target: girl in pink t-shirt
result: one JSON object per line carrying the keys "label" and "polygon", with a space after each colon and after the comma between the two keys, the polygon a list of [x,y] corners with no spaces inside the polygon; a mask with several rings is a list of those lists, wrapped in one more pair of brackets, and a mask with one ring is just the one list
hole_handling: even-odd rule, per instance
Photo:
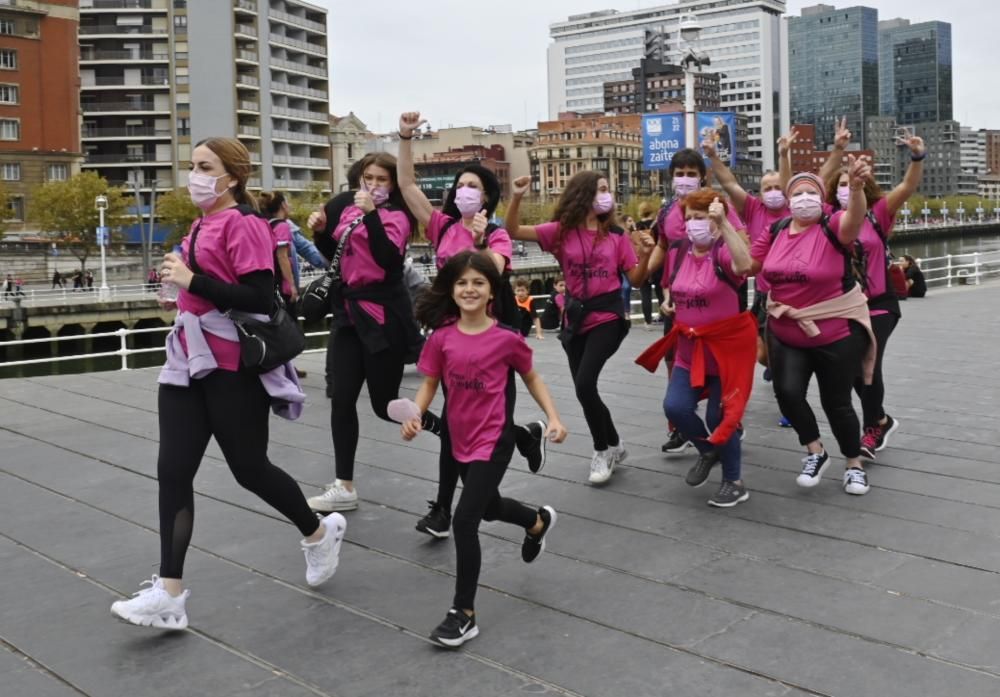
{"label": "girl in pink t-shirt", "polygon": [[[739,288],[745,280],[751,261],[747,242],[731,225],[726,216],[726,205],[714,190],[706,188],[688,195],[682,204],[687,223],[686,242],[680,247],[673,267],[670,271],[669,300],[665,305],[682,326],[697,327],[738,316],[741,311]],[[714,430],[722,420],[722,384],[717,363],[710,350],[706,349],[706,382],[704,386],[692,387],[690,371],[694,341],[685,335],[680,335],[663,405],[665,414],[686,440],[692,442],[699,452],[699,459],[686,475],[686,483],[696,487],[704,484],[715,464],[722,462],[722,481],[718,490],[708,503],[720,507],[732,507],[750,498],[741,478],[740,432],[736,432],[719,448],[708,443],[709,429]],[[706,416],[708,428],[697,413],[697,407],[706,386],[709,394]]]}
{"label": "girl in pink t-shirt", "polygon": [[[768,349],[773,386],[782,414],[790,421],[807,453],[797,483],[804,487],[816,487],[831,459],[822,444],[816,418],[806,399],[809,382],[815,373],[824,410],[847,464],[842,483],[846,493],[860,495],[870,490],[860,459],[860,427],[851,399],[851,386],[860,374],[869,334],[858,324],[840,316],[814,321],[819,333],[809,336],[795,319],[771,314],[768,320]],[[792,177],[786,190],[793,216],[786,228],[759,237],[752,246],[753,272],[762,274],[770,285],[769,308],[778,303],[800,310],[844,295],[856,287],[847,258],[860,230],[865,211],[863,183],[871,168],[859,159],[851,163],[851,197],[849,207],[828,220],[823,212],[824,184],[816,174],[802,173]]]}
{"label": "girl in pink t-shirt", "polygon": [[[237,481],[292,521],[306,539],[301,540],[307,561],[306,580],[311,587],[322,583],[334,574],[347,522],[338,513],[317,521],[295,480],[268,460],[268,420],[272,401],[259,374],[239,367],[239,343],[218,338],[221,343],[206,342],[219,366],[182,384],[160,384],[158,399],[160,433],[157,473],[159,492],[160,568],[147,587],[130,599],[115,602],[110,609],[116,617],[138,625],[180,631],[188,626],[185,604],[189,593],[182,584],[184,561],[193,530],[194,504],[193,481],[210,440],[214,437]],[[251,167],[249,151],[237,139],[209,138],[195,145],[188,188],[193,202],[204,212],[182,245],[183,254],[165,254],[161,279],[181,288],[176,307],[186,323],[210,315],[216,324],[226,321],[218,312],[232,309],[250,313],[270,314],[274,297],[272,242],[266,222],[257,213],[254,198],[245,190]],[[189,267],[192,254],[197,274]]]}
{"label": "girl in pink t-shirt", "polygon": [[289,209],[288,202],[284,195],[279,192],[265,192],[260,195],[261,211],[268,220],[275,243],[275,273],[279,283],[279,289],[288,307],[293,308],[298,299],[298,289],[295,285],[292,267],[292,256],[295,252],[292,240],[291,228],[287,220],[289,216]]}
{"label": "girl in pink t-shirt", "polygon": [[[855,382],[855,391],[861,399],[863,415],[862,422],[861,453],[866,459],[874,460],[877,452],[887,447],[889,436],[899,427],[899,422],[884,411],[885,386],[883,372],[883,360],[888,341],[901,318],[899,302],[889,280],[890,266],[888,243],[893,234],[896,213],[920,185],[926,151],[923,139],[909,134],[896,140],[910,149],[911,161],[902,182],[885,195],[871,176],[865,181],[864,190],[868,210],[859,238],[865,253],[866,267],[866,293],[869,298],[872,328],[877,341],[876,361],[872,383],[866,386],[860,376]],[[835,169],[834,174],[827,182],[828,190],[827,200],[836,210],[846,206],[850,196],[849,179],[846,173],[837,174]]]}
{"label": "girl in pink t-shirt", "polygon": [[569,360],[570,370],[594,445],[589,482],[601,485],[608,481],[616,465],[624,460],[627,454],[607,408],[597,390],[598,378],[605,363],[617,350],[628,330],[621,295],[621,273],[636,287],[646,280],[648,259],[654,244],[649,232],[635,232],[634,242],[639,248],[638,258],[632,239],[615,230],[615,204],[606,178],[598,172],[586,171],[575,174],[569,181],[558,202],[552,222],[539,225],[519,225],[519,205],[530,184],[530,177],[521,177],[514,181],[512,199],[507,211],[507,225],[515,239],[538,242],[543,250],[551,252],[559,262],[567,284],[567,297],[560,337]]}
{"label": "girl in pink t-shirt", "polygon": [[503,282],[493,260],[482,252],[466,251],[454,255],[438,274],[431,288],[418,300],[417,317],[426,326],[434,329],[419,358],[418,369],[426,376],[415,397],[415,416],[401,425],[402,438],[409,441],[422,430],[422,417],[441,385],[445,396],[442,451],[454,460],[464,485],[455,512],[456,579],[454,600],[445,618],[429,637],[439,645],[454,649],[478,635],[473,605],[482,561],[477,529],[482,520],[500,520],[524,528],[526,534],[522,546],[522,560],[530,563],[545,549],[545,538],[558,518],[550,505],[534,510],[514,500],[502,497],[498,489],[513,453],[515,437],[513,418],[515,394],[514,373],[518,373],[532,396],[545,413],[548,423],[543,437],[559,443],[567,436],[547,387],[532,366],[532,352],[519,332],[500,326],[487,310]]}

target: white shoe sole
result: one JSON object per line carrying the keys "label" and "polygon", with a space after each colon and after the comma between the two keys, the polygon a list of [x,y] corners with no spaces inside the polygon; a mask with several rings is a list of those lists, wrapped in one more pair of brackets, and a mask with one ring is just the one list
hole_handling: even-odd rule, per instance
{"label": "white shoe sole", "polygon": [[828,457],[825,463],[821,465],[818,471],[814,477],[807,477],[801,474],[797,476],[796,482],[798,486],[805,488],[812,488],[818,485],[821,481],[824,473],[831,463],[832,458]]}
{"label": "white shoe sole", "polygon": [[140,626],[173,631],[185,630],[188,626],[188,619],[186,613],[180,617],[171,617],[166,620],[159,616],[153,617],[133,615],[127,613],[116,609],[115,604],[111,605],[111,612],[114,617],[120,621],[136,626]]}
{"label": "white shoe sole", "polygon": [[870,485],[862,490],[856,489],[852,490],[844,486],[845,493],[852,495],[859,496],[867,494],[870,490]]}
{"label": "white shoe sole", "polygon": [[715,507],[724,508],[734,507],[740,503],[747,501],[749,498],[749,492],[745,492],[741,497],[734,501],[729,503],[722,503],[716,502],[710,499],[707,503],[711,506]]}
{"label": "white shoe sole", "polygon": [[664,455],[679,455],[684,453],[689,448],[693,447],[693,444],[689,441],[688,441],[678,448],[671,449],[663,452]]}
{"label": "white shoe sole", "polygon": [[592,472],[589,477],[589,483],[595,485],[601,485],[607,483],[610,479],[614,471],[614,464],[612,463],[608,470],[607,474],[603,476]]}
{"label": "white shoe sole", "polygon": [[307,503],[314,512],[327,514],[337,512],[356,510],[358,507],[358,500],[331,503],[318,500],[320,497],[312,497],[307,499]]}
{"label": "white shoe sole", "polygon": [[450,536],[450,532],[448,530],[442,531],[437,531],[432,529],[428,527],[420,527],[416,527],[417,531],[424,533],[433,537],[437,539],[446,539]]}
{"label": "white shoe sole", "polygon": [[335,535],[333,550],[334,562],[327,572],[319,578],[311,581],[307,578],[307,585],[314,587],[321,585],[331,578],[335,573],[339,565],[339,556],[347,525],[343,516],[338,514],[332,514],[322,519],[321,524],[327,529],[327,534],[331,534]]}
{"label": "white shoe sole", "polygon": [[882,445],[876,448],[876,453],[884,449],[888,446],[889,440],[889,436],[897,430],[899,426],[899,421],[894,419],[892,427],[887,431],[883,435],[883,440]]}
{"label": "white shoe sole", "polygon": [[478,626],[474,626],[470,630],[460,637],[456,639],[449,639],[431,636],[430,639],[438,645],[447,648],[457,648],[459,647],[468,641],[477,637],[479,633]]}
{"label": "white shoe sole", "polygon": [[539,554],[535,558],[533,562],[537,560],[546,550],[546,542],[548,535],[555,526],[558,518],[557,513],[553,507],[547,505],[542,507],[550,513],[550,522],[541,541]]}
{"label": "white shoe sole", "polygon": [[547,427],[545,423],[541,421],[534,422],[541,427],[542,432],[540,440],[540,453],[541,457],[539,466],[533,473],[537,474],[542,471],[546,463],[547,454],[546,450],[547,442],[545,435],[545,431]]}

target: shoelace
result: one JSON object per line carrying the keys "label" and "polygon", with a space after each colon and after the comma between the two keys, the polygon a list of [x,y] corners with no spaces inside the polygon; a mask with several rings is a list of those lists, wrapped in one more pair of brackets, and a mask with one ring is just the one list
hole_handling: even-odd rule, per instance
{"label": "shoelace", "polygon": [[865,471],[858,468],[850,468],[846,470],[847,484],[854,484],[867,485],[867,477]]}
{"label": "shoelace", "polygon": [[598,472],[606,470],[608,467],[608,465],[605,457],[599,454],[595,453],[592,460],[591,465],[591,472]]}
{"label": "shoelace", "polygon": [[811,476],[815,475],[819,468],[823,457],[823,453],[812,453],[802,459],[804,465],[802,473]]}
{"label": "shoelace", "polygon": [[733,482],[724,481],[718,493],[718,497],[725,497],[730,495],[736,490],[736,486]]}
{"label": "shoelace", "polygon": [[865,432],[862,441],[868,445],[876,443],[882,429],[876,426],[870,426],[865,428]]}
{"label": "shoelace", "polygon": [[[159,575],[154,574],[151,579],[144,580],[140,584],[140,588],[137,592],[133,593],[133,597],[137,597],[148,594],[157,589],[157,584],[159,581]],[[150,586],[147,588],[142,588],[146,585]]]}

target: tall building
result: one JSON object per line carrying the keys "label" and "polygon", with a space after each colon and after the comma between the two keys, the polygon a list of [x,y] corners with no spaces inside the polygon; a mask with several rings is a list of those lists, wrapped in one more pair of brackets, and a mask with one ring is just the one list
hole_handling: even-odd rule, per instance
{"label": "tall building", "polygon": [[256,173],[251,177],[250,188],[277,189],[294,192],[313,187],[330,190],[330,156],[326,27],[326,10],[301,0],[187,2],[182,0],[81,0],[79,34],[85,168],[97,171],[112,183],[139,187],[143,215],[148,216],[152,192],[187,185],[187,166],[194,143],[209,136],[237,137],[249,148]]}
{"label": "tall building", "polygon": [[958,193],[964,195],[978,195],[979,189],[979,179],[986,175],[986,131],[973,129],[968,127],[960,127],[960,163],[961,171],[959,179]]}
{"label": "tall building", "polygon": [[991,130],[987,129],[985,133],[985,145],[986,169],[989,174],[1000,174],[1000,130]]}
{"label": "tall building", "polygon": [[912,24],[906,18],[879,22],[879,56],[880,114],[894,117],[901,124],[947,121],[953,119],[953,109],[951,24],[935,21]]}
{"label": "tall building", "polygon": [[884,190],[889,190],[901,181],[901,171],[900,146],[896,143],[897,121],[893,116],[874,116],[867,119],[865,126],[865,141],[874,154],[873,163],[874,177],[879,186]]}
{"label": "tall building", "polygon": [[879,115],[878,19],[877,9],[859,6],[839,9],[829,5],[820,4],[802,9],[801,15],[787,18],[788,78],[788,97],[791,122],[813,124],[816,129],[816,147],[824,151],[832,147],[836,122],[843,116],[862,147],[866,147],[864,126],[869,118]]}
{"label": "tall building", "polygon": [[[655,59],[642,58],[638,68],[633,68],[629,79],[604,82],[603,112],[607,115],[634,113],[648,113],[660,111],[663,106],[670,104],[678,107],[669,110],[683,111],[686,93],[684,69],[679,66],[665,63]],[[695,75],[695,107],[697,111],[718,111],[720,107],[719,73],[702,72]]]}
{"label": "tall building", "polygon": [[716,0],[687,0],[679,3],[623,12],[610,10],[570,16],[567,20],[550,25],[551,43],[548,48],[548,107],[550,120],[565,112],[602,113],[604,104],[603,83],[628,80],[646,52],[646,30],[665,33],[666,57],[679,47],[679,21],[685,13],[694,13],[703,28],[700,36],[693,46],[711,57],[710,69],[725,74],[720,83],[721,109],[748,115],[749,154],[769,168],[775,167],[774,144],[778,136],[782,54],[779,43],[781,16],[786,8],[785,0],[747,0],[739,2],[720,2]]}
{"label": "tall building", "polygon": [[[951,195],[958,193],[962,169],[960,124],[952,119],[946,121],[918,123],[912,126],[913,131],[925,141],[928,153],[924,166],[924,173],[918,193],[935,197]],[[900,152],[900,172],[904,171],[909,162],[909,151],[904,148]]]}
{"label": "tall building", "polygon": [[455,175],[466,166],[474,164],[484,167],[495,175],[500,187],[502,200],[510,197],[511,170],[504,147],[500,145],[487,146],[469,145],[444,152],[414,157],[414,167],[417,183],[434,206],[442,204],[447,192],[454,180]]}
{"label": "tall building", "polygon": [[0,2],[0,183],[9,197],[8,211],[0,211],[9,231],[28,232],[31,228],[25,220],[32,189],[45,182],[66,179],[78,171],[80,162],[78,53],[76,47],[78,13],[76,0],[57,0],[30,2],[8,2]]}

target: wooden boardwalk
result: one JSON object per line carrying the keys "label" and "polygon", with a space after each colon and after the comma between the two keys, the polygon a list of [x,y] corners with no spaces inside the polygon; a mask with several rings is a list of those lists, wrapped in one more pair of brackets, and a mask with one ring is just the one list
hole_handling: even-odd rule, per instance
{"label": "wooden boardwalk", "polygon": [[[997,356],[1000,285],[947,291],[904,303],[905,318],[889,346],[887,406],[902,426],[871,472],[872,492],[865,497],[847,497],[839,487],[839,465],[816,490],[803,491],[794,484],[801,454],[793,432],[776,427],[778,415],[768,386],[759,383],[748,413],[744,460],[751,500],[730,511],[704,505],[718,479],[695,491],[682,483],[693,456],[662,457],[664,375],[650,376],[630,361],[656,335],[634,329],[606,372],[601,386],[631,453],[604,490],[585,485],[591,448],[561,350],[553,337],[531,344],[573,435],[551,450],[543,473],[532,476],[517,458],[503,489],[528,503],[552,503],[561,515],[545,554],[531,567],[519,561],[519,534],[500,524],[483,525],[484,567],[478,607],[482,635],[457,654],[437,650],[424,637],[446,611],[452,594],[454,545],[432,542],[412,529],[435,490],[437,439],[424,435],[407,445],[363,403],[357,481],[363,504],[352,514],[337,576],[317,591],[305,586],[296,530],[236,485],[213,443],[197,479],[197,523],[188,564],[190,630],[172,635],[115,623],[107,607],[157,570],[155,370],[2,381],[0,393],[0,690],[3,697],[204,695],[213,697],[586,695],[594,697],[834,695],[838,697],[990,696],[1000,695],[1000,478]],[[323,395],[322,354],[305,357],[310,407],[298,424],[272,419],[271,455],[311,494],[333,477],[328,402]],[[537,414],[522,389],[518,416]],[[419,378],[408,369],[404,388],[411,395]]]}

